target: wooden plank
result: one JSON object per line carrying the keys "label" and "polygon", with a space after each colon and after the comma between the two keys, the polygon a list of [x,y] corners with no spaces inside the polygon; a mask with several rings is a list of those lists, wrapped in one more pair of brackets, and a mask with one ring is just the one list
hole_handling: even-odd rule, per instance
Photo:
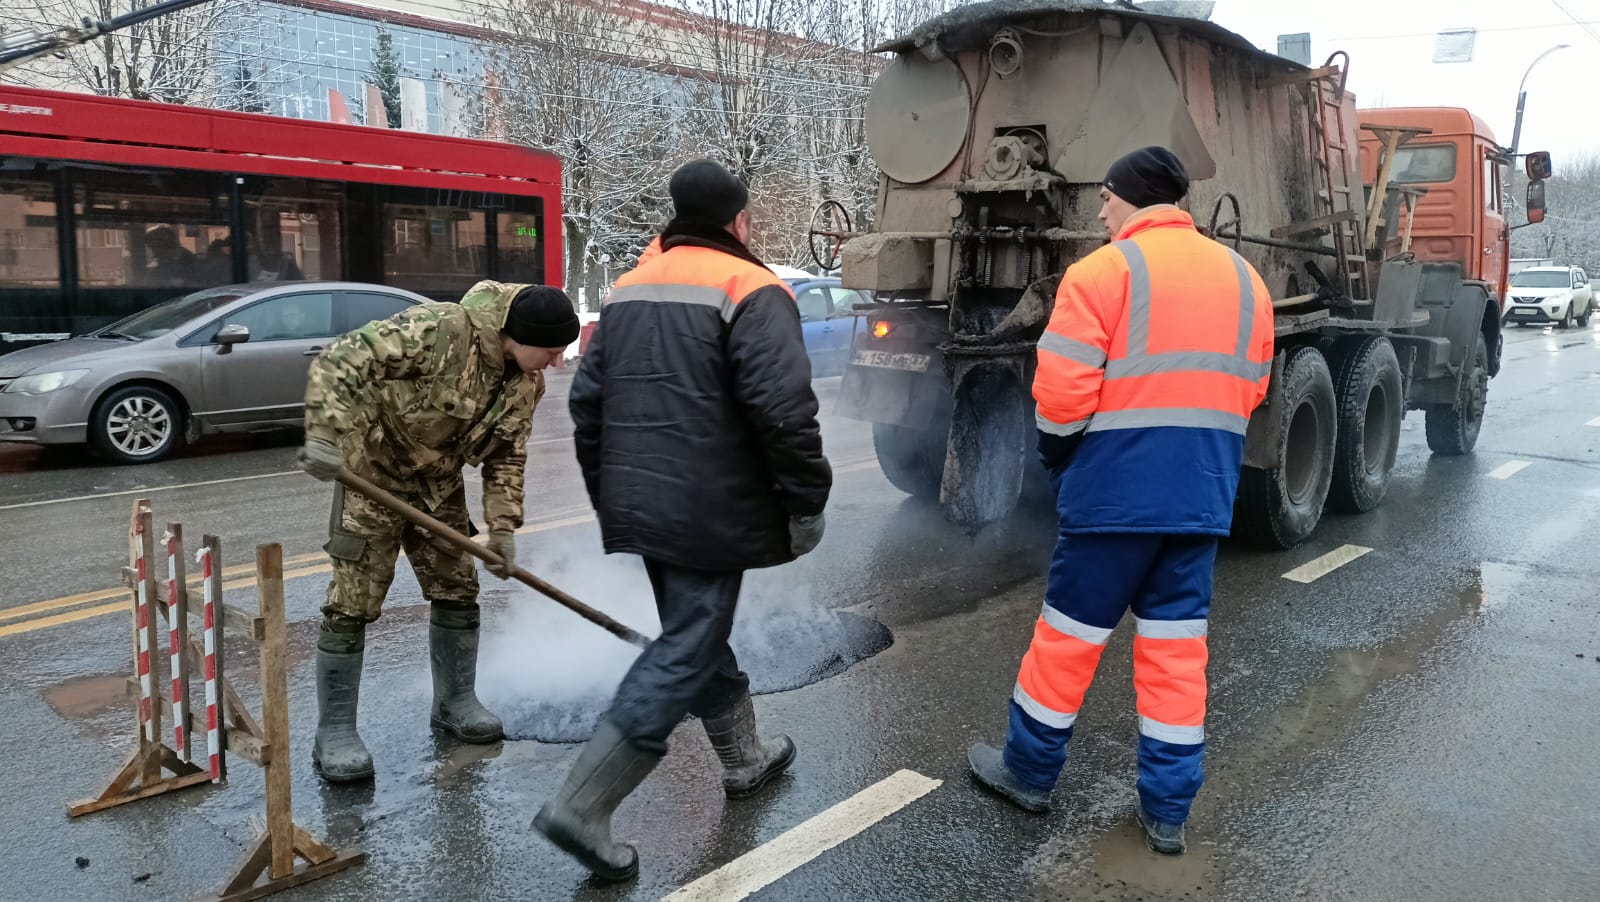
{"label": "wooden plank", "polygon": [[312,864],[321,864],[337,857],[337,853],[329,847],[312,837],[296,824],[294,828],[295,850],[298,855]]}
{"label": "wooden plank", "polygon": [[152,784],[147,784],[136,790],[112,797],[81,800],[68,805],[68,815],[74,817],[122,805],[131,802],[194,786],[208,784],[211,778],[208,771],[197,771],[192,773],[160,780]]}
{"label": "wooden plank", "polygon": [[[262,738],[244,729],[233,727],[225,727],[223,733],[225,740],[224,748],[230,752],[238,753],[257,766],[264,766],[270,758],[270,748]],[[192,734],[204,738],[206,731],[206,726],[203,715],[197,711],[190,711],[187,718]],[[126,684],[129,698],[137,698],[138,686],[136,679],[130,678]],[[164,713],[168,716],[173,716],[171,701],[162,697],[160,704]]]}
{"label": "wooden plank", "polygon": [[1273,228],[1270,232],[1271,237],[1282,238],[1303,235],[1321,231],[1345,222],[1354,221],[1357,217],[1356,210],[1348,209],[1319,217],[1299,223]]}
{"label": "wooden plank", "polygon": [[271,837],[269,833],[263,833],[237,870],[232,880],[226,885],[220,898],[238,898],[237,894],[250,889],[260,874],[266,867],[270,858]]}
{"label": "wooden plank", "polygon": [[[176,595],[169,612],[169,651],[174,669],[171,675],[173,709],[186,715],[194,710],[191,705],[190,678],[192,656],[188,655],[189,635],[189,611],[184,542],[181,523],[169,523],[166,528],[171,537],[168,549],[168,578],[172,593]],[[189,725],[189,718],[183,715],[184,734],[179,751],[185,761],[193,761],[193,745],[197,734]]]}
{"label": "wooden plank", "polygon": [[284,878],[272,880],[261,885],[204,898],[201,902],[250,902],[296,886],[320,879],[348,868],[362,864],[367,856],[365,852],[354,850],[341,850],[335,858],[320,864],[311,865]]}
{"label": "wooden plank", "polygon": [[[281,545],[270,544],[257,547],[257,582],[261,618],[265,621],[265,637],[261,645],[262,707],[265,738],[274,751],[289,748],[289,724],[287,694],[287,657]],[[267,828],[271,851],[269,875],[276,882],[294,874],[293,824],[289,756],[273,754],[266,767],[266,788]]]}

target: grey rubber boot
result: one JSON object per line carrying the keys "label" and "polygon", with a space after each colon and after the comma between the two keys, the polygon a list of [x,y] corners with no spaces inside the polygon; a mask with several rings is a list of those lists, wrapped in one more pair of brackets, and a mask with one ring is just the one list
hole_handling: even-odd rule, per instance
{"label": "grey rubber boot", "polygon": [[1021,781],[1005,764],[1003,750],[979,742],[969,749],[969,766],[973,775],[982,785],[1005,798],[1024,810],[1034,813],[1044,813],[1050,809],[1050,791],[1036,789]]}
{"label": "grey rubber boot", "polygon": [[1145,810],[1143,804],[1136,805],[1138,821],[1146,833],[1147,844],[1152,851],[1167,855],[1180,855],[1186,852],[1185,829],[1183,823],[1171,824],[1158,821]]}
{"label": "grey rubber boot", "polygon": [[363,652],[339,653],[319,648],[317,655],[317,686],[319,713],[318,727],[313,749],[313,762],[316,770],[329,782],[353,782],[372,779],[374,775],[373,761],[357,731],[357,713]]}
{"label": "grey rubber boot", "polygon": [[474,692],[480,633],[476,627],[460,629],[430,623],[430,656],[434,694],[430,723],[469,744],[491,744],[504,738],[502,722],[482,705]]}
{"label": "grey rubber boot", "polygon": [[623,881],[638,876],[638,852],[632,845],[616,842],[611,836],[611,818],[616,808],[658,764],[665,752],[645,749],[627,739],[615,725],[604,720],[584,748],[555,799],[545,804],[534,818],[533,827],[591,871],[598,880]]}
{"label": "grey rubber boot", "polygon": [[725,770],[723,780],[726,795],[731,798],[742,798],[756,793],[770,780],[785,771],[795,758],[796,748],[788,736],[780,735],[772,743],[763,742],[757,732],[752,700],[747,693],[732,708],[720,715],[702,719],[705,731]]}

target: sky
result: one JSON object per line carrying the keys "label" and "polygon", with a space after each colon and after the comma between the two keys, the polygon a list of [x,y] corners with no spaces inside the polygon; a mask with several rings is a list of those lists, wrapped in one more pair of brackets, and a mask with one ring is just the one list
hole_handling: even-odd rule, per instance
{"label": "sky", "polygon": [[[1312,36],[1312,65],[1319,65],[1336,49],[1350,53],[1349,88],[1356,93],[1359,106],[1464,106],[1487,121],[1502,144],[1509,144],[1514,124],[1518,84],[1529,64],[1544,51],[1563,42],[1571,46],[1543,59],[1528,76],[1521,151],[1549,150],[1559,171],[1562,156],[1600,154],[1600,0],[1218,0],[1212,20],[1275,52],[1278,34],[1309,32]],[[1478,29],[1472,61],[1463,63],[1432,63],[1436,32],[1456,28]]]}

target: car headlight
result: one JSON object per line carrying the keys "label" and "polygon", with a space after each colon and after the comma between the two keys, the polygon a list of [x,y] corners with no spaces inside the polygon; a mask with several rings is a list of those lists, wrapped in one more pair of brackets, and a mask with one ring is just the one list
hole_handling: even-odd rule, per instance
{"label": "car headlight", "polygon": [[35,395],[46,394],[74,384],[90,371],[86,369],[76,369],[27,375],[15,380],[5,388],[5,392]]}

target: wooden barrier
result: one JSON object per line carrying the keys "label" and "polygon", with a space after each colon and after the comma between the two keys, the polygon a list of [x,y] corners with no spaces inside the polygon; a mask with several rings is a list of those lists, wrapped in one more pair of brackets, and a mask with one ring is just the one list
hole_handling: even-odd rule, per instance
{"label": "wooden barrier", "polygon": [[[201,572],[203,597],[201,641],[189,635],[190,608],[181,523],[168,524],[163,539],[167,570],[164,585],[155,580],[153,518],[148,500],[134,502],[130,539],[130,567],[123,572],[131,591],[134,619],[135,675],[128,686],[137,701],[137,745],[128,760],[97,796],[69,804],[68,816],[78,816],[195,785],[224,782],[229,751],[265,769],[266,829],[214,899],[229,902],[257,899],[364,862],[364,851],[331,849],[294,824],[292,813],[287,678],[287,627],[284,605],[282,550],[278,544],[257,546],[255,568],[259,607],[254,616],[223,603],[221,540],[208,534],[196,556]],[[224,635],[231,631],[255,641],[260,647],[262,714],[258,723],[230,685],[224,665]],[[158,616],[168,623],[169,681],[166,695],[158,673]],[[189,673],[205,674],[204,721],[197,717],[189,703]],[[205,736],[207,768],[192,762],[195,737]],[[172,717],[175,740],[170,747],[162,740],[162,717]]]}

